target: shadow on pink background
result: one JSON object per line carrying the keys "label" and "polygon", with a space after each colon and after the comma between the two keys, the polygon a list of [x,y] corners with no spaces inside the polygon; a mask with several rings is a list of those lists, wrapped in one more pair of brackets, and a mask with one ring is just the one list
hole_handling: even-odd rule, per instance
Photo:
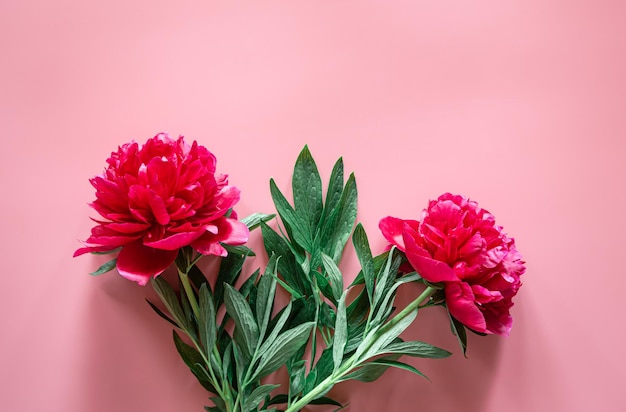
{"label": "shadow on pink background", "polygon": [[[287,190],[291,168],[300,149],[308,142],[325,179],[338,156],[358,175],[360,217],[377,252],[386,246],[376,227],[382,216],[418,217],[427,200],[447,191],[467,194],[493,213],[515,240],[529,265],[513,311],[514,325],[510,338],[470,336],[469,359],[462,358],[442,312],[425,312],[407,334],[456,352],[447,360],[409,360],[431,378],[431,382],[394,370],[373,384],[344,383],[331,392],[352,411],[558,411],[621,411],[626,400],[622,356],[625,275],[623,267],[625,220],[626,43],[625,3],[617,1],[567,1],[273,2],[269,5],[228,2],[110,1],[102,4],[65,0],[53,2],[5,0],[0,3],[0,123],[3,127],[3,157],[0,167],[3,293],[0,302],[3,335],[0,345],[0,409],[10,411],[108,412],[113,411],[199,411],[209,401],[174,351],[169,325],[154,315],[143,299],[152,293],[111,273],[95,279],[87,275],[102,263],[97,257],[70,258],[90,229],[88,202],[94,197],[88,178],[102,171],[108,154],[127,139],[142,141],[163,130],[197,140],[218,155],[218,169],[243,191],[238,214],[273,211],[267,183],[271,176]],[[357,272],[354,251],[348,249],[344,268],[351,278]],[[411,290],[406,288],[401,299],[410,300]]]}

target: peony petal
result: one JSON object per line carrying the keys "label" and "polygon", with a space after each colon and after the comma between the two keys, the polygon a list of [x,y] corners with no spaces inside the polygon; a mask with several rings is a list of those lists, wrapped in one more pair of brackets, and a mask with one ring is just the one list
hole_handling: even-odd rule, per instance
{"label": "peony petal", "polygon": [[433,259],[427,251],[421,247],[417,245],[415,238],[405,231],[403,238],[406,248],[406,255],[413,268],[426,280],[434,283],[447,281],[454,282],[458,282],[459,280],[453,269],[444,262]]}
{"label": "peony petal", "polygon": [[189,232],[177,233],[170,236],[164,237],[156,241],[148,242],[144,241],[144,245],[153,248],[163,250],[176,250],[181,248],[190,244],[197,239],[203,234],[203,231],[197,231],[195,232]]}
{"label": "peony petal", "polygon": [[403,239],[404,220],[389,216],[380,220],[379,224],[379,228],[385,238],[393,245],[397,246],[401,251],[405,251],[405,245]]}
{"label": "peony petal", "polygon": [[249,235],[249,231],[246,225],[237,220],[228,218],[223,218],[213,221],[218,230],[216,234],[206,231],[194,242],[191,245],[194,249],[203,254],[208,255],[216,255],[225,256],[225,251],[218,243],[224,243],[230,245],[240,245],[245,243],[248,239]]}
{"label": "peony petal", "polygon": [[144,246],[140,240],[123,247],[118,256],[117,261],[117,268],[120,275],[141,285],[145,285],[150,279],[158,276],[173,263],[178,253],[178,250],[168,251],[170,250],[162,250]]}
{"label": "peony petal", "polygon": [[97,245],[97,246],[86,246],[78,249],[74,252],[73,257],[76,257],[87,253],[96,252],[107,252],[116,249],[116,247],[106,246]]}
{"label": "peony petal", "polygon": [[452,316],[467,327],[477,332],[484,333],[493,333],[487,330],[485,318],[480,310],[474,302],[474,295],[471,286],[464,282],[450,282],[445,285],[446,304]]}
{"label": "peony petal", "polygon": [[153,190],[149,190],[149,204],[153,214],[158,223],[162,225],[167,225],[170,221],[170,217],[164,202],[162,198],[156,194]]}

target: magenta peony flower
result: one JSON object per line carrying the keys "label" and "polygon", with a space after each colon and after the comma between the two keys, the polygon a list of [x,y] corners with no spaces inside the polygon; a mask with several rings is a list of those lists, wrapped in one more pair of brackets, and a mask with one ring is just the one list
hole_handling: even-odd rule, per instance
{"label": "magenta peony flower", "polygon": [[142,285],[146,284],[150,278],[158,276],[174,261],[180,248],[190,246],[201,254],[225,256],[228,252],[219,244],[240,245],[247,241],[249,232],[244,224],[233,218],[225,217],[226,212],[238,202],[240,193],[236,187],[228,186],[227,175],[215,175],[216,159],[214,155],[195,141],[189,146],[181,135],[177,141],[162,133],[150,139],[141,147],[135,142],[124,144],[107,159],[108,166],[103,174],[89,180],[96,190],[96,200],[90,204],[105,220],[92,219],[99,224],[91,230],[91,236],[84,242],[85,246],[75,252],[74,257],[89,252],[110,251],[121,247],[117,260],[117,269],[121,275]]}
{"label": "magenta peony flower", "polygon": [[446,302],[451,315],[470,329],[481,333],[507,335],[511,329],[512,321],[509,311],[513,304],[512,300],[521,286],[520,277],[525,271],[525,266],[512,238],[507,237],[500,226],[496,226],[494,217],[476,203],[461,196],[447,193],[429,203],[428,209],[424,210],[421,222],[388,217],[382,219],[379,226],[386,239],[405,253],[411,265],[426,281],[433,283],[443,282]]}

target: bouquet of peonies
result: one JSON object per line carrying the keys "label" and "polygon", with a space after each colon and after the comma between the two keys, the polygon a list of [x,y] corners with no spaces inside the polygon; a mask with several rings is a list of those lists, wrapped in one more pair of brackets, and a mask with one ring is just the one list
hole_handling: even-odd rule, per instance
{"label": "bouquet of peonies", "polygon": [[[512,238],[507,237],[489,212],[462,196],[447,193],[430,202],[420,221],[386,217],[380,221],[380,228],[391,247],[374,257],[362,225],[355,225],[357,213],[357,190],[354,174],[345,181],[342,159],[337,160],[323,197],[321,178],[306,145],[297,159],[292,178],[293,204],[270,179],[270,192],[282,225],[274,229],[267,224],[275,215],[255,214],[239,220],[233,208],[240,198],[239,189],[228,184],[227,176],[216,174],[216,157],[203,146],[159,134],[141,146],[135,142],[125,144],[110,155],[104,173],[90,180],[96,191],[96,199],[91,205],[101,217],[75,256],[87,253],[117,253],[117,257],[101,266],[94,274],[101,274],[116,268],[120,275],[141,285],[152,284],[163,305],[150,303],[155,312],[175,326],[185,337],[174,331],[174,342],[180,356],[208,392],[213,405],[205,407],[208,412],[297,411],[308,405],[323,404],[343,406],[325,395],[336,384],[345,380],[376,381],[390,366],[423,376],[415,367],[401,361],[402,356],[445,358],[451,353],[421,341],[405,341],[399,336],[412,324],[421,308],[441,307],[449,313],[451,327],[465,353],[467,329],[479,334],[508,334],[512,323],[510,312],[525,267]],[[259,228],[268,260],[265,268],[241,278],[243,263],[255,253],[245,245],[250,231]],[[346,289],[339,265],[347,241],[351,240],[362,268],[357,277]],[[423,284],[423,292],[405,307],[393,306],[399,286],[409,283]],[[206,277],[196,265],[204,255],[221,256],[218,274]],[[278,385],[263,379],[285,365],[288,371],[288,382]],[[171,285],[160,276],[173,263],[178,270],[177,284]],[[280,288],[290,297],[287,305],[278,308],[275,297]]]}

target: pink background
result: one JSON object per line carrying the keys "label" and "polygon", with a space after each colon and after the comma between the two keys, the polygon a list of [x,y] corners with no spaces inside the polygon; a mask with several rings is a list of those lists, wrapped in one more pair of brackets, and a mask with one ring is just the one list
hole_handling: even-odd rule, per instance
{"label": "pink background", "polygon": [[[448,190],[469,195],[492,212],[516,241],[529,266],[513,311],[515,322],[510,338],[470,336],[469,360],[460,355],[441,311],[424,312],[406,336],[440,345],[456,353],[448,360],[409,360],[432,379],[432,383],[400,371],[390,371],[376,384],[342,383],[331,394],[355,411],[402,411],[422,408],[431,411],[619,411],[624,407],[624,264],[625,201],[626,3],[619,1],[384,1],[287,2],[143,1],[110,0],[106,2],[1,0],[0,5],[0,122],[4,133],[0,169],[2,240],[2,338],[0,342],[0,409],[7,411],[201,411],[207,396],[179,359],[171,342],[171,328],[152,313],[143,298],[151,292],[112,273],[96,278],[86,275],[104,261],[92,255],[72,260],[71,253],[89,233],[93,191],[87,178],[102,171],[107,154],[129,139],[143,141],[161,130],[200,141],[218,156],[218,166],[243,193],[239,214],[272,210],[267,181],[272,176],[286,189],[296,155],[307,142],[326,178],[335,159],[344,155],[346,168],[356,172],[360,193],[360,216],[378,252],[385,246],[376,226],[382,216],[417,217],[428,200]],[[344,267],[351,278],[356,272],[354,252],[348,249]]]}

